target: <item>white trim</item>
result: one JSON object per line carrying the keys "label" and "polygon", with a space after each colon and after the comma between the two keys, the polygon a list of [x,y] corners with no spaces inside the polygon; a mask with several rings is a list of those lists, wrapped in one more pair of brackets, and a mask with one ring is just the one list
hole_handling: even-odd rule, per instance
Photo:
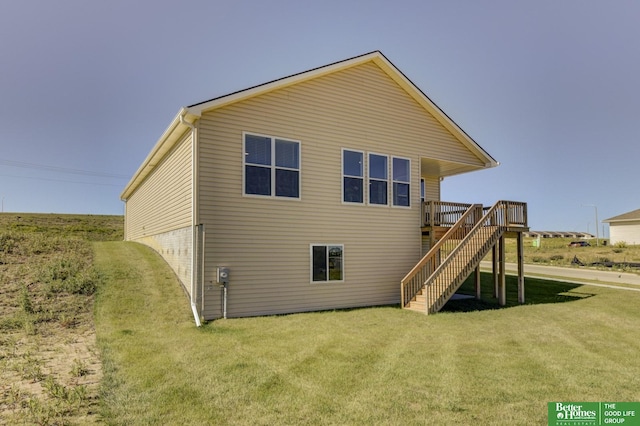
{"label": "white trim", "polygon": [[[470,137],[379,51],[375,51],[370,53],[321,67],[227,95],[185,108],[181,108],[172,122],[162,135],[150,153],[128,183],[120,196],[123,201],[127,200],[164,155],[177,141],[187,127],[179,123],[179,117],[183,116],[192,123],[204,113],[272,91],[370,62],[376,64],[410,96],[414,99],[439,122],[458,140],[483,162],[485,168],[496,167],[499,163],[494,159],[479,145]],[[484,167],[475,165],[478,169]]]}
{"label": "white trim", "polygon": [[[310,284],[320,284],[341,283],[345,283],[345,248],[344,244],[340,243],[311,243],[309,249],[309,260]],[[326,247],[327,249],[326,259],[327,263],[327,279],[323,280],[317,280],[317,281],[313,279],[313,247]],[[333,246],[341,247],[342,275],[342,280],[330,280],[329,277],[328,265],[329,261],[329,248]]]}
{"label": "white trim", "polygon": [[[341,179],[340,183],[341,187],[341,200],[342,204],[349,205],[366,205],[367,201],[367,193],[365,185],[367,181],[365,176],[366,170],[365,158],[367,158],[365,151],[353,149],[345,148],[341,148],[341,161],[340,165],[341,173]],[[345,177],[356,178],[362,178],[362,202],[345,201],[344,186],[344,181]],[[348,151],[362,154],[362,176],[349,175],[345,175],[344,170],[344,155],[345,151]]]}
{"label": "white trim", "polygon": [[[411,159],[406,157],[395,156],[391,156],[391,163],[390,161],[391,173],[390,179],[391,181],[391,206],[395,208],[399,208],[410,209],[412,206],[411,194],[412,186],[412,174]],[[410,185],[409,186],[408,196],[409,206],[397,205],[394,202],[395,198],[394,189],[394,185],[396,182]],[[393,159],[404,160],[408,161],[408,181],[402,181],[394,179],[393,170]]]}
{"label": "white trim", "polygon": [[[387,154],[385,154],[374,152],[367,152],[367,176],[366,180],[367,196],[367,204],[374,207],[388,207],[390,204],[390,181],[391,171],[389,159],[391,157]],[[381,179],[377,178],[373,178],[374,181],[385,181],[387,185],[386,196],[386,204],[372,203],[371,200],[370,186],[372,181],[370,168],[371,166],[371,155],[382,157],[386,158],[386,180]]]}
{"label": "white trim", "polygon": [[[291,200],[301,201],[302,197],[302,144],[300,140],[277,136],[267,135],[259,133],[247,131],[243,131],[241,143],[242,145],[241,153],[242,157],[242,196],[245,197],[266,199]],[[271,152],[270,165],[263,165],[248,163],[253,166],[269,168],[271,175],[271,182],[270,195],[254,194],[250,194],[246,193],[246,138],[247,135],[266,138],[270,139],[271,147]],[[297,171],[298,175],[298,197],[276,196],[276,169],[284,170]],[[276,166],[276,141],[290,142],[298,144],[298,169]]]}
{"label": "white trim", "polygon": [[369,53],[276,80],[188,107],[184,111],[199,118],[205,112],[209,111],[279,89],[354,67],[365,63],[372,62],[378,66],[423,108],[427,111],[455,137],[481,160],[486,168],[495,167],[500,164],[468,135],[422,91],[379,51],[374,51]]}

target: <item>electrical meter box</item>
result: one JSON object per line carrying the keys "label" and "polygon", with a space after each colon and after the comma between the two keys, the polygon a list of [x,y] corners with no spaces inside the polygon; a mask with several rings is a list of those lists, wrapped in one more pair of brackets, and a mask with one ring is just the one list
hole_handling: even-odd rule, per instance
{"label": "electrical meter box", "polygon": [[229,283],[229,268],[227,267],[218,267],[217,270],[217,283],[223,285],[225,285]]}

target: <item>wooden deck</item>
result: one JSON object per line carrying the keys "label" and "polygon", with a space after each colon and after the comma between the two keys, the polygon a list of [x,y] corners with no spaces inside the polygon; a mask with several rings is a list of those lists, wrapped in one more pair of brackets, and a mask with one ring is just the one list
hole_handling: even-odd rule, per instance
{"label": "wooden deck", "polygon": [[405,277],[401,283],[401,299],[403,307],[427,313],[437,312],[455,292],[468,276],[475,271],[476,277],[476,298],[480,297],[479,263],[491,250],[493,253],[494,295],[502,306],[506,303],[504,263],[504,238],[517,238],[519,275],[518,292],[520,302],[524,304],[524,287],[522,237],[523,233],[529,230],[527,223],[527,203],[510,201],[499,201],[491,207],[484,207],[479,204],[471,204],[434,201],[425,201],[422,206],[422,233],[429,236],[429,250],[421,260]]}

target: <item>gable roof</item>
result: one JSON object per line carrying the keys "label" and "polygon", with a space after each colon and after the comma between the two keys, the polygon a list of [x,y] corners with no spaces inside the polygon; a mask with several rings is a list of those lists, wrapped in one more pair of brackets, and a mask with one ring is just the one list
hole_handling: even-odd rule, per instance
{"label": "gable roof", "polygon": [[[126,200],[159,162],[173,147],[184,134],[202,114],[216,109],[279,89],[285,88],[293,85],[371,62],[375,64],[423,108],[427,111],[460,142],[483,162],[485,168],[496,167],[499,163],[468,135],[422,91],[397,68],[379,51],[374,51],[362,55],[275,80],[182,108],[180,110],[147,157],[125,188],[121,195],[121,199]],[[464,169],[456,173],[478,169],[474,167],[469,170]]]}
{"label": "gable roof", "polygon": [[610,219],[603,220],[603,222],[610,223],[630,221],[639,221],[640,219],[640,209],[638,209],[620,215],[609,218]]}

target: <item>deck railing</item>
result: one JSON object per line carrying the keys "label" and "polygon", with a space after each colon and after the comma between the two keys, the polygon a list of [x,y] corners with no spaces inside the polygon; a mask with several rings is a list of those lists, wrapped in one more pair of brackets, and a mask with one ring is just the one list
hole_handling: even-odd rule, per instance
{"label": "deck railing", "polygon": [[527,227],[526,203],[509,201],[500,201],[487,210],[480,205],[471,205],[450,230],[429,251],[401,282],[401,299],[404,307],[422,290],[425,294],[425,309],[427,313],[437,312],[441,308],[488,252],[505,230],[511,227]]}
{"label": "deck railing", "polygon": [[[426,281],[436,269],[439,265],[441,260],[446,258],[451,250],[452,251],[482,217],[482,204],[473,204],[468,206],[458,219],[445,234],[429,251],[413,269],[405,276],[401,282],[401,299],[404,307],[424,286]],[[451,205],[455,204],[459,208],[462,204],[450,203],[446,203]]]}
{"label": "deck railing", "polygon": [[[436,226],[447,227],[453,226],[467,210],[473,204],[441,201],[424,201],[422,204],[422,227],[432,227]],[[507,212],[506,221],[510,226],[527,226],[527,204],[523,202],[509,201],[501,201],[503,209]],[[482,208],[485,214],[493,207],[491,206],[486,206]]]}
{"label": "deck railing", "polygon": [[443,227],[453,226],[469,208],[471,204],[449,202],[443,201],[424,201],[422,205],[422,227],[445,226]]}

